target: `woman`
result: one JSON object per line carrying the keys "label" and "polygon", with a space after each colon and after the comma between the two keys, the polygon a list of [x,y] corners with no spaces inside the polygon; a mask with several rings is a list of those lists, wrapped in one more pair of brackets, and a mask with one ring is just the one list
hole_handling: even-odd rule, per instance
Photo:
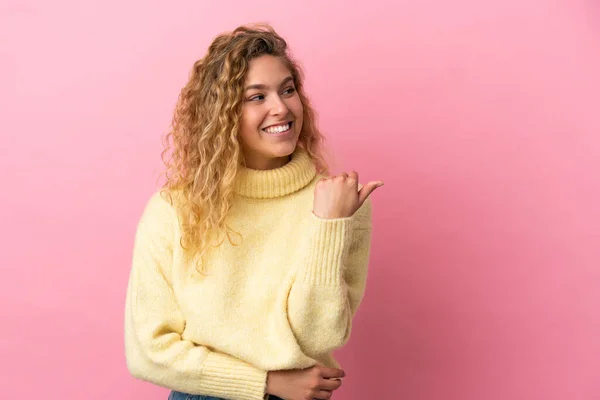
{"label": "woman", "polygon": [[288,53],[286,43],[268,24],[254,27],[242,27],[214,39],[205,57],[197,62],[180,96],[163,156],[173,150],[166,164],[166,185],[149,199],[137,227],[126,302],[125,339],[127,366],[132,376],[171,389],[170,400],[211,399],[259,400],[264,398],[293,400],[328,399],[339,386],[344,373],[330,353],[347,343],[353,318],[365,290],[370,245],[371,219],[370,193],[384,183],[374,181],[360,188],[356,171],[329,178],[321,152],[322,137],[316,126],[313,111],[304,92],[301,72]]}

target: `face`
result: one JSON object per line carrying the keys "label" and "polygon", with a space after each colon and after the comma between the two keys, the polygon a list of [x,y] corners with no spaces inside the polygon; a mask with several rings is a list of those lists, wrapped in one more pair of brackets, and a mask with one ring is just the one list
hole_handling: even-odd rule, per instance
{"label": "face", "polygon": [[269,55],[265,55],[251,60],[245,79],[244,88],[240,135],[241,145],[247,168],[266,170],[280,167],[289,161],[289,156],[295,149],[302,128],[303,118],[303,107],[290,72],[279,58]]}

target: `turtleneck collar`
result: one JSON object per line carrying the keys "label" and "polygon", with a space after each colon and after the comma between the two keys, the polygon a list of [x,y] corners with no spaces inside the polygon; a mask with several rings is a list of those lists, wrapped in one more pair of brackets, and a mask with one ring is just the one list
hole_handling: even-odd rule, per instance
{"label": "turtleneck collar", "polygon": [[316,175],[316,168],[312,160],[306,151],[302,147],[297,146],[289,162],[283,166],[275,169],[267,170],[256,170],[245,167],[241,167],[236,178],[235,187],[235,192],[240,195],[245,197],[266,199],[284,196],[297,191],[308,185]]}

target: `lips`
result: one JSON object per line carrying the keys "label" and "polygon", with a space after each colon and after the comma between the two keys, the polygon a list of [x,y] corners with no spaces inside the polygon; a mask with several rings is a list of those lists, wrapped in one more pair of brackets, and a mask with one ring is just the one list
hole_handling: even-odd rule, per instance
{"label": "lips", "polygon": [[290,131],[292,127],[293,121],[288,122],[283,124],[279,124],[271,125],[268,127],[262,129],[265,133],[272,134],[278,134],[288,132]]}
{"label": "lips", "polygon": [[289,120],[290,121],[285,121],[270,125],[263,128],[261,129],[264,130],[265,130],[269,128],[283,126],[287,124],[292,124],[293,121]]}

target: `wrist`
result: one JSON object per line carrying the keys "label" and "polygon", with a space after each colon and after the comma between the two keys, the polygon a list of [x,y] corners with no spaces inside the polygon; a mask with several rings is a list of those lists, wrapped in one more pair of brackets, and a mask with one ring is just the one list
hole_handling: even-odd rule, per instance
{"label": "wrist", "polygon": [[339,213],[338,214],[329,212],[322,212],[313,210],[312,213],[317,217],[321,219],[337,219],[348,218],[352,216],[350,215],[343,215]]}
{"label": "wrist", "polygon": [[265,393],[268,394],[273,395],[277,395],[276,391],[277,392],[278,392],[277,387],[279,379],[279,375],[277,371],[268,371],[267,373],[266,388]]}

